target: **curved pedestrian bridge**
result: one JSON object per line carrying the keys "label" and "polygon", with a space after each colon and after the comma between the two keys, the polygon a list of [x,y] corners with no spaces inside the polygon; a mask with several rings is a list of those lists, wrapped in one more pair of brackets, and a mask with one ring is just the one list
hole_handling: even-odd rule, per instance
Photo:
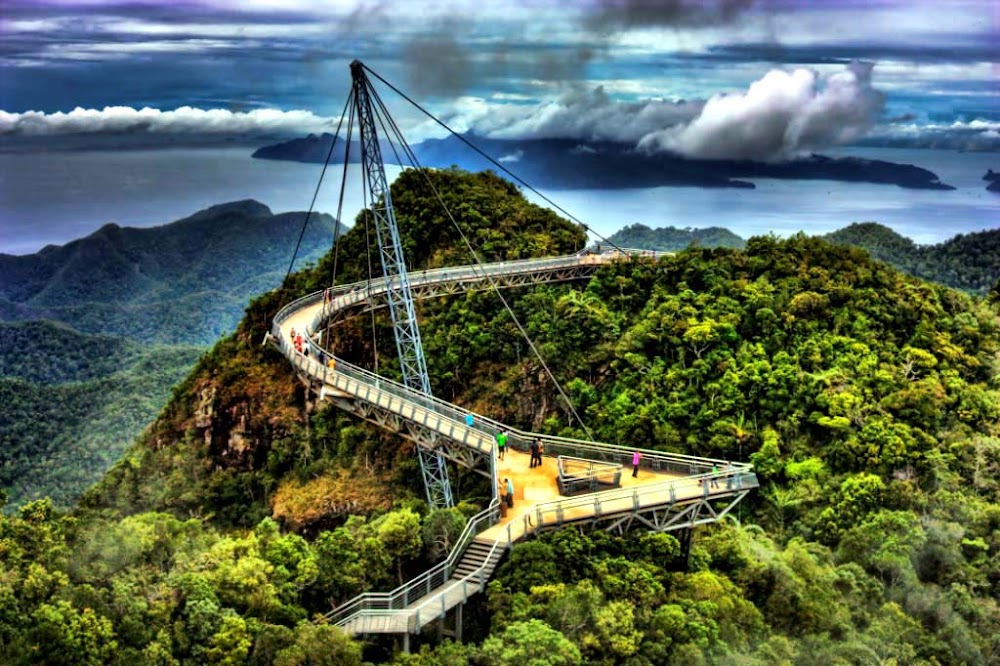
{"label": "curved pedestrian bridge", "polygon": [[[363,594],[330,612],[326,618],[351,633],[418,633],[427,623],[442,617],[484,588],[507,547],[531,534],[569,524],[589,524],[621,532],[636,527],[665,532],[715,521],[727,514],[758,482],[749,464],[524,432],[474,413],[459,407],[336,358],[321,346],[317,333],[359,309],[384,306],[387,290],[396,288],[395,279],[381,279],[330,288],[295,300],[277,313],[267,339],[283,353],[313,394],[459,464],[491,478],[495,495],[490,505],[470,520],[449,558],[392,592]],[[422,299],[474,290],[586,279],[607,262],[656,258],[648,250],[605,253],[583,253],[569,256],[437,269],[408,274],[415,299]],[[620,466],[620,487],[566,496],[559,494],[559,458],[590,461],[603,468]],[[507,477],[514,481],[514,507],[503,511],[495,488]],[[541,466],[529,467],[529,445],[535,438],[542,442],[545,452]],[[496,457],[495,434],[508,430],[508,449],[502,462]],[[642,453],[637,477],[631,476],[633,452]],[[291,332],[304,336],[300,351]]]}

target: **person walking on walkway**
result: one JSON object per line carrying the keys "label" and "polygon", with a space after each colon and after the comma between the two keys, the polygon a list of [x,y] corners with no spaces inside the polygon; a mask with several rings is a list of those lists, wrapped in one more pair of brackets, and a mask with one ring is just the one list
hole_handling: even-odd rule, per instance
{"label": "person walking on walkway", "polygon": [[509,478],[505,478],[504,481],[506,485],[506,500],[508,507],[513,508],[514,504],[514,487],[513,483]]}
{"label": "person walking on walkway", "polygon": [[496,438],[498,455],[498,460],[503,461],[504,460],[507,442],[507,435],[506,431],[501,431],[496,434]]}
{"label": "person walking on walkway", "polygon": [[633,470],[632,477],[637,478],[640,462],[642,456],[639,451],[634,451],[632,458],[632,462]]}
{"label": "person walking on walkway", "polygon": [[713,475],[711,479],[711,487],[715,488],[719,488],[718,474],[719,470],[718,465],[714,464],[712,468],[712,473]]}
{"label": "person walking on walkway", "polygon": [[539,441],[536,437],[532,442],[530,446],[530,463],[529,467],[533,468],[541,464],[540,447]]}

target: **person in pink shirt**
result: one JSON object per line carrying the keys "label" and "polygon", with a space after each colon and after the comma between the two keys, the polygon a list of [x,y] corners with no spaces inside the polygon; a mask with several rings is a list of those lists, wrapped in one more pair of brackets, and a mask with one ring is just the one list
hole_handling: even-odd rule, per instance
{"label": "person in pink shirt", "polygon": [[632,462],[633,470],[632,477],[637,478],[638,471],[640,462],[642,456],[639,451],[634,451],[632,458]]}

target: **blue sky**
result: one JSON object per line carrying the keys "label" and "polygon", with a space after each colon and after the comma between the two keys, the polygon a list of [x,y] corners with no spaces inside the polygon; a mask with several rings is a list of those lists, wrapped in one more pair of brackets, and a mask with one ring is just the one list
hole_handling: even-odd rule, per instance
{"label": "blue sky", "polygon": [[[807,2],[803,0],[596,0],[572,4],[538,0],[501,3],[467,2],[326,2],[303,0],[228,0],[172,2],[85,0],[42,1],[8,0],[0,11],[0,136],[9,140],[32,138],[58,145],[72,135],[132,134],[151,144],[212,136],[276,136],[323,130],[341,109],[349,86],[348,63],[357,57],[460,128],[494,136],[611,139],[703,157],[783,158],[799,151],[860,142],[999,150],[1000,142],[1000,5],[988,0]],[[434,134],[413,112],[387,95],[393,110],[418,138]]]}

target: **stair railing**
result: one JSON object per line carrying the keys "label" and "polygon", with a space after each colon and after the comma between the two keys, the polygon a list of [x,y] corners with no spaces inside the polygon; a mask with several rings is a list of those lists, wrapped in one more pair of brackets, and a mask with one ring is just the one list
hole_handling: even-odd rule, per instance
{"label": "stair railing", "polygon": [[469,519],[451,551],[446,559],[404,584],[389,592],[370,592],[361,594],[327,613],[323,618],[328,622],[342,626],[358,616],[369,614],[380,614],[389,611],[401,611],[418,599],[429,594],[449,580],[452,576],[462,556],[475,535],[499,521],[500,516],[499,499],[495,497],[487,508]]}

